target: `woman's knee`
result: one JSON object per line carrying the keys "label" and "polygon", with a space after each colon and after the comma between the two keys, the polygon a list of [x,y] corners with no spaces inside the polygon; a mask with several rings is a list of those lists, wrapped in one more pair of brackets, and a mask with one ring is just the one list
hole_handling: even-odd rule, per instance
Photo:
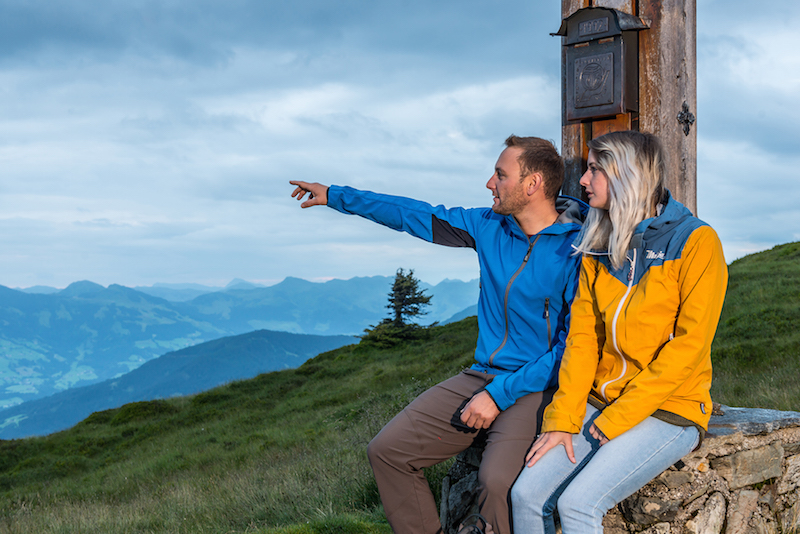
{"label": "woman's knee", "polygon": [[512,505],[516,507],[517,506],[527,506],[531,500],[529,497],[529,488],[523,486],[519,484],[515,484],[511,489],[510,493]]}
{"label": "woman's knee", "polygon": [[520,476],[513,485],[510,491],[512,506],[517,507],[531,508],[540,510],[544,509],[551,492],[545,485],[536,483],[536,480]]}
{"label": "woman's knee", "polygon": [[560,517],[568,517],[599,516],[601,519],[605,511],[598,508],[598,504],[591,491],[586,488],[570,485],[565,490],[559,497],[557,503],[557,507]]}

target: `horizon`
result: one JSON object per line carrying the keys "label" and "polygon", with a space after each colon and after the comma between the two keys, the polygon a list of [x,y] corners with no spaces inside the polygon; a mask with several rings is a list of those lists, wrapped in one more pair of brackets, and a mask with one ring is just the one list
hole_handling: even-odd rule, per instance
{"label": "horizon", "polygon": [[[176,286],[196,286],[208,289],[223,289],[241,283],[250,284],[259,287],[272,287],[281,283],[291,278],[298,279],[311,283],[318,283],[323,284],[335,280],[340,280],[345,281],[360,278],[380,277],[389,278],[394,275],[388,275],[374,274],[376,275],[359,276],[355,276],[347,278],[330,277],[311,280],[300,277],[288,275],[281,279],[276,281],[248,280],[238,277],[234,277],[228,282],[221,285],[209,285],[197,282],[156,282],[150,285],[139,285],[133,286],[115,282],[104,284],[85,279],[81,280],[76,280],[63,287],[49,286],[40,284],[26,287],[20,287],[4,286],[10,289],[22,291],[38,288],[54,289],[60,291],[65,289],[73,284],[85,282],[99,285],[107,289],[110,285],[117,285],[131,289],[165,287],[171,289],[182,289]],[[477,277],[466,280],[446,277],[435,282],[430,282],[420,279],[420,282],[431,286],[435,286],[443,282],[450,281],[456,281],[468,283],[479,279]]]}
{"label": "horizon", "polygon": [[[260,279],[250,280],[239,277],[233,277],[227,282],[217,281],[215,286],[213,282],[209,283],[199,282],[166,282],[158,281],[148,285],[127,285],[119,282],[101,283],[86,279],[72,281],[63,287],[51,286],[38,284],[33,286],[23,287],[3,286],[16,290],[24,291],[36,288],[44,288],[62,290],[76,283],[87,282],[99,285],[107,289],[110,285],[118,285],[131,289],[164,287],[172,289],[181,289],[176,286],[198,286],[208,289],[223,289],[239,283],[244,283],[266,288],[277,285],[291,278],[303,280],[307,282],[323,284],[335,280],[351,280],[357,278],[382,277],[389,278],[395,274],[373,274],[371,275],[357,275],[346,278],[340,277],[321,277],[310,279],[291,275],[287,275],[279,279],[266,280]],[[448,281],[459,281],[464,283],[479,280],[479,276],[467,279],[458,278],[445,276],[445,277],[434,281],[430,281],[417,277],[422,283],[432,286]],[[734,259],[726,259],[727,265],[745,257],[765,252],[779,246],[789,244],[796,241],[792,241],[785,243],[778,243],[762,250],[748,253]]]}
{"label": "horizon", "polygon": [[[16,290],[24,291],[36,288],[44,288],[62,290],[75,283],[88,282],[107,288],[112,285],[119,285],[130,289],[164,287],[175,289],[181,289],[175,286],[200,286],[207,289],[224,289],[237,283],[244,283],[262,287],[271,287],[279,284],[290,278],[298,279],[313,283],[325,283],[335,280],[351,280],[357,278],[382,277],[389,278],[395,274],[386,274],[358,275],[347,277],[319,277],[312,279],[304,278],[299,276],[287,275],[282,278],[269,280],[259,279],[250,280],[239,277],[234,277],[225,282],[221,281],[209,282],[164,282],[160,281],[154,282],[149,285],[129,285],[119,282],[101,283],[86,279],[75,280],[62,287],[52,286],[39,284],[25,287],[17,286],[3,286]],[[424,284],[435,286],[446,281],[458,281],[466,283],[479,280],[479,276],[467,279],[446,276],[435,281],[431,281],[416,277]],[[733,259],[726,258],[727,266],[742,258],[770,250],[776,247],[792,243],[796,241],[791,241],[784,243],[778,243],[762,250],[747,253]]]}

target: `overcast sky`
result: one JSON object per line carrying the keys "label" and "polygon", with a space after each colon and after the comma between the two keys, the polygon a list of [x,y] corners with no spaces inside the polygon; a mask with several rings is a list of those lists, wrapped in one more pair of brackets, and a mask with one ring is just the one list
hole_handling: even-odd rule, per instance
{"label": "overcast sky", "polygon": [[[312,280],[393,274],[398,267],[414,269],[419,278],[433,284],[445,278],[472,279],[479,274],[473,251],[434,246],[323,207],[302,211],[290,196],[290,178],[340,184],[413,197],[444,205],[490,206],[492,196],[485,186],[505,137],[511,133],[560,140],[560,39],[548,36],[560,26],[560,0],[420,0],[388,1],[274,0],[44,1],[0,0],[0,285],[64,287],[77,279],[131,286],[183,281],[222,286],[235,277],[271,285],[290,275]],[[795,0],[771,0],[766,8],[743,0],[698,0],[698,212],[720,234],[728,260],[800,238],[800,6]]]}

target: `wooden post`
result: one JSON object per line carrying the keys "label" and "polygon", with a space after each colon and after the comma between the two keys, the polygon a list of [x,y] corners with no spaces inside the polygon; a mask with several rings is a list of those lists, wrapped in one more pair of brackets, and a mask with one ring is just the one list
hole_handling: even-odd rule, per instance
{"label": "wooden post", "polygon": [[[650,132],[660,137],[667,155],[668,187],[675,197],[696,215],[697,135],[693,125],[696,109],[696,0],[639,0],[639,16],[649,21],[651,29],[640,33],[640,130]],[[679,122],[679,116],[683,116],[684,122]]]}
{"label": "wooden post", "polygon": [[[561,61],[562,81],[562,156],[565,160],[566,168],[565,180],[562,189],[562,193],[573,197],[586,199],[578,182],[586,169],[586,160],[588,156],[588,150],[585,142],[591,139],[591,123],[568,122],[566,118],[566,48],[562,47]],[[590,7],[590,0],[562,0],[562,20],[581,8]]]}
{"label": "wooden post", "polygon": [[649,24],[650,28],[639,32],[639,113],[627,113],[608,118],[577,121],[566,121],[566,51],[562,48],[562,154],[566,161],[567,170],[563,190],[564,194],[579,197],[583,194],[578,181],[585,170],[588,154],[587,141],[608,132],[629,129],[645,131],[655,134],[662,140],[667,156],[667,185],[674,197],[696,214],[696,129],[693,125],[696,112],[696,0],[562,0],[562,19],[584,7],[603,7],[616,9],[639,17]]}

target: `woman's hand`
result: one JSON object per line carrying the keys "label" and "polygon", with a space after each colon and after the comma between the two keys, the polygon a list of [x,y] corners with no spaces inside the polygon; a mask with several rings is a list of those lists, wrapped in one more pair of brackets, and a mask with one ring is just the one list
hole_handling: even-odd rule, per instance
{"label": "woman's hand", "polygon": [[593,422],[589,430],[590,433],[594,438],[598,440],[601,446],[609,442],[609,439],[596,427]]}
{"label": "woman's hand", "polygon": [[567,456],[572,463],[576,463],[573,449],[571,433],[557,431],[555,432],[547,432],[540,435],[534,442],[526,457],[527,467],[532,467],[546,452],[560,444],[564,446]]}

